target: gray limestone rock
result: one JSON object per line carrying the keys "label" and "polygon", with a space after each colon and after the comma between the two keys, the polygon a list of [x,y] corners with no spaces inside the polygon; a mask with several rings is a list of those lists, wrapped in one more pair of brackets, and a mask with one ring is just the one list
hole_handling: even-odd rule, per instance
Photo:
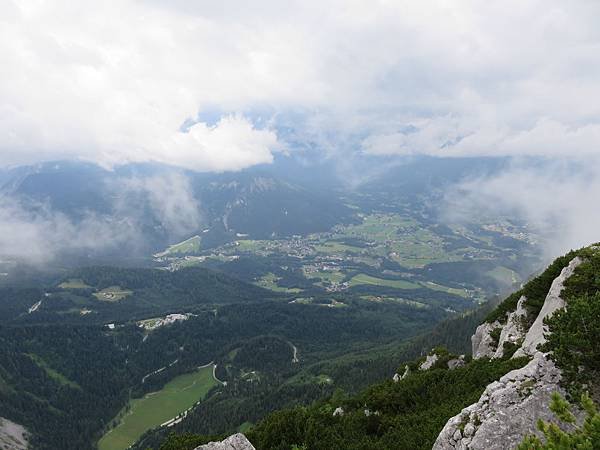
{"label": "gray limestone rock", "polygon": [[398,373],[394,374],[393,379],[393,381],[397,383],[398,382],[401,380],[405,379],[409,374],[410,372],[409,366],[407,365],[405,365],[405,369],[403,374],[401,375]]}
{"label": "gray limestone rock", "polygon": [[429,355],[427,356],[425,361],[419,366],[419,370],[428,370],[438,361],[439,357],[438,355],[434,353],[435,354]]}
{"label": "gray limestone rock", "polygon": [[564,287],[564,283],[573,273],[576,267],[582,263],[581,258],[577,257],[570,262],[568,266],[563,269],[558,277],[553,282],[547,295],[543,306],[538,316],[526,334],[521,348],[515,353],[514,357],[529,355],[533,355],[537,350],[537,346],[545,342],[544,334],[546,330],[544,323],[544,319],[565,306],[565,302],[560,296]]}
{"label": "gray limestone rock", "polygon": [[459,367],[465,366],[464,355],[460,355],[458,358],[452,359],[447,362],[447,365],[450,370],[453,370]]}
{"label": "gray limestone rock", "polygon": [[218,442],[212,442],[198,447],[194,450],[255,450],[255,448],[248,440],[243,434],[239,433],[233,435],[222,441]]}
{"label": "gray limestone rock", "polygon": [[[557,392],[566,395],[560,384],[561,372],[548,357],[536,348],[545,341],[543,320],[566,305],[560,296],[566,279],[572,275],[576,267],[582,262],[580,258],[574,258],[570,263],[553,282],[540,312],[530,329],[525,332],[522,328],[523,319],[526,312],[524,307],[525,297],[520,297],[516,310],[507,315],[507,324],[503,325],[499,322],[481,324],[472,338],[473,358],[490,357],[502,357],[504,342],[524,342],[514,356],[532,356],[531,361],[523,368],[514,370],[489,385],[481,396],[478,402],[465,408],[462,412],[448,421],[434,444],[433,450],[502,450],[515,448],[526,435],[539,433],[537,423],[540,419],[549,422],[556,422],[556,418],[549,408],[552,393]],[[498,348],[494,348],[490,333],[498,327],[502,327]]]}
{"label": "gray limestone rock", "polygon": [[7,419],[0,417],[0,449],[7,450],[25,450],[30,447],[28,443],[29,437],[29,432],[22,426]]}
{"label": "gray limestone rock", "polygon": [[455,450],[461,448],[472,450],[503,450],[515,448],[527,434],[539,433],[536,426],[538,420],[555,421],[555,417],[549,408],[551,394],[556,391],[564,395],[564,390],[559,386],[560,370],[539,351],[525,367],[510,372],[497,381],[489,385],[477,403],[466,408],[458,415],[449,420],[435,442],[433,450]]}
{"label": "gray limestone rock", "polygon": [[410,373],[410,369],[408,365],[405,365],[405,369],[404,372],[400,378],[401,380],[406,378]]}
{"label": "gray limestone rock", "polygon": [[502,327],[501,323],[497,321],[490,323],[485,322],[478,326],[475,333],[471,338],[472,344],[472,354],[474,359],[477,359],[486,357],[490,358],[496,353],[496,346],[492,337],[491,336],[491,332],[495,329]]}
{"label": "gray limestone rock", "polygon": [[527,315],[527,311],[524,306],[526,300],[526,296],[521,296],[518,301],[516,310],[508,314],[506,323],[502,328],[499,340],[498,346],[492,358],[501,358],[504,353],[504,343],[512,343],[516,344],[525,337],[525,331],[523,323]]}

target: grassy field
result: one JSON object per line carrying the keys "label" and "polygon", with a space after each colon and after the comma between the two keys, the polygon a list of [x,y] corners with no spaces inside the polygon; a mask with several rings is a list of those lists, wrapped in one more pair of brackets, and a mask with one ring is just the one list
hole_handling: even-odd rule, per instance
{"label": "grassy field", "polygon": [[238,428],[238,432],[243,433],[245,433],[252,428],[254,424],[251,422],[243,422]]}
{"label": "grassy field", "polygon": [[145,431],[160,425],[182,413],[204,398],[208,391],[217,384],[213,377],[213,366],[208,366],[195,372],[177,377],[170,382],[160,391],[148,394],[140,399],[135,399],[130,402],[128,411],[122,415],[120,423],[101,438],[98,444],[98,450],[124,450],[134,443]]}
{"label": "grassy field", "polygon": [[269,241],[261,240],[249,240],[240,240],[236,241],[235,249],[240,252],[252,252],[265,251],[272,245]]}
{"label": "grassy field", "polygon": [[68,280],[58,285],[59,288],[64,289],[84,289],[92,287],[88,285],[83,281],[84,280],[79,279],[68,279]]}
{"label": "grassy field", "polygon": [[431,282],[424,282],[420,284],[429,289],[450,293],[451,294],[460,296],[464,298],[468,298],[469,296],[467,290],[458,288],[453,288],[441,285]]}
{"label": "grassy field", "polygon": [[354,286],[358,285],[365,284],[390,287],[400,289],[418,289],[420,285],[410,282],[402,280],[392,280],[384,279],[373,277],[369,275],[363,274],[359,274],[350,279],[350,286]]}
{"label": "grassy field", "polygon": [[28,355],[40,368],[44,369],[47,374],[51,378],[55,381],[64,386],[68,386],[74,389],[81,390],[81,387],[76,383],[70,380],[62,374],[49,366],[44,359],[37,355],[29,353]]}
{"label": "grassy field", "polygon": [[197,235],[182,242],[173,245],[168,247],[163,253],[163,255],[182,255],[196,253],[201,250],[201,237]]}
{"label": "grassy field", "polygon": [[254,283],[259,286],[276,292],[297,293],[302,292],[302,290],[298,288],[290,288],[282,287],[277,284],[278,278],[275,274],[269,272],[263,276]]}
{"label": "grassy field", "polygon": [[485,273],[496,280],[500,283],[507,285],[518,283],[521,280],[517,273],[510,269],[502,266],[499,266]]}
{"label": "grassy field", "polygon": [[340,283],[345,278],[345,274],[340,271],[319,271],[305,275],[308,278],[318,278],[325,282],[332,283]]}
{"label": "grassy field", "polygon": [[97,299],[101,301],[112,302],[116,302],[121,300],[134,293],[130,290],[124,289],[119,286],[111,286],[100,291],[93,294]]}
{"label": "grassy field", "polygon": [[315,248],[324,253],[345,250],[350,253],[389,258],[408,268],[419,268],[434,262],[450,262],[462,259],[462,255],[449,253],[444,248],[444,239],[427,228],[421,227],[415,220],[395,214],[372,214],[364,217],[361,224],[340,227],[333,236],[334,239],[352,238],[372,243],[368,248],[360,248],[327,242]]}
{"label": "grassy field", "polygon": [[327,255],[344,253],[359,254],[364,252],[364,249],[358,247],[345,244],[335,241],[327,241],[322,244],[314,246],[315,250],[319,252]]}
{"label": "grassy field", "polygon": [[424,303],[412,300],[396,297],[382,296],[368,295],[359,297],[362,298],[361,299],[378,303],[387,302],[391,302],[403,304],[416,308],[423,309],[427,309],[431,307]]}

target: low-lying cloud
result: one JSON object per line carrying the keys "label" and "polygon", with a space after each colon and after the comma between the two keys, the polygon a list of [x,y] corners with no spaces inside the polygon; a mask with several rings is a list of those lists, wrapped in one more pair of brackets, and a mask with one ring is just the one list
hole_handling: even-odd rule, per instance
{"label": "low-lying cloud", "polygon": [[156,220],[161,228],[166,232],[167,236],[174,238],[185,236],[198,231],[202,222],[199,202],[195,197],[188,178],[178,173],[170,173],[165,175],[145,177],[133,177],[120,179],[112,188],[117,196],[114,206],[115,216],[135,217],[138,223],[148,219],[144,215],[150,213],[152,218]]}
{"label": "low-lying cloud", "polygon": [[37,205],[33,208],[26,208],[17,201],[2,197],[0,201],[0,256],[36,264],[46,263],[53,260],[56,256],[69,252],[109,251],[123,244],[131,245],[136,238],[133,225],[125,220],[99,216],[93,213],[85,214],[82,219],[76,221],[62,213],[51,210],[47,205]]}
{"label": "low-lying cloud", "polygon": [[541,243],[547,258],[555,257],[569,250],[600,241],[600,210],[597,206],[600,195],[600,159],[596,158],[583,167],[580,163],[552,161],[521,162],[502,172],[490,177],[468,180],[455,187],[447,196],[447,213],[450,218],[471,220],[489,213],[506,217],[523,219],[542,239]]}
{"label": "low-lying cloud", "polygon": [[51,208],[48,203],[33,202],[29,199],[25,199],[8,196],[0,196],[0,257],[18,260],[33,264],[47,263],[66,254],[88,255],[114,253],[122,255],[134,255],[143,252],[147,253],[158,244],[152,239],[159,239],[161,243],[185,237],[198,230],[202,222],[200,207],[194,196],[188,179],[182,174],[174,172],[156,176],[120,178],[107,183],[105,195],[112,200],[111,211],[102,213],[93,210],[91,203],[88,209],[71,214]]}

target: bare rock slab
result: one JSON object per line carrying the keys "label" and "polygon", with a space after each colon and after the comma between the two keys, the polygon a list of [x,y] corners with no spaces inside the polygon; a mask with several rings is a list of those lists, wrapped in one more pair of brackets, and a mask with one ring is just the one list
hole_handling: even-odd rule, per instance
{"label": "bare rock slab", "polygon": [[220,442],[211,442],[207,444],[199,446],[194,450],[256,450],[254,446],[250,442],[243,434],[237,433]]}

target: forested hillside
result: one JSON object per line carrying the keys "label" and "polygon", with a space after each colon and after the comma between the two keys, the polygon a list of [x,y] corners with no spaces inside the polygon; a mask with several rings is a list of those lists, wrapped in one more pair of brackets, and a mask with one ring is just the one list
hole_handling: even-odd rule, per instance
{"label": "forested hillside", "polygon": [[[308,304],[293,302],[289,296],[274,293],[206,269],[193,268],[170,272],[153,269],[122,269],[99,267],[76,270],[45,288],[4,288],[0,297],[2,316],[0,327],[0,404],[4,416],[32,430],[32,442],[35,448],[89,449],[115,422],[119,412],[130,400],[158,390],[179,375],[192,372],[199,366],[214,362],[216,378],[228,383],[214,388],[183,424],[201,423],[206,433],[221,433],[249,422],[255,423],[272,410],[296,404],[307,404],[332,394],[337,387],[355,391],[391,373],[398,352],[417,356],[420,350],[402,342],[452,315],[440,307],[420,308],[409,303],[371,302],[358,298],[348,298],[336,305],[325,299]],[[457,346],[464,346],[466,335],[454,340]],[[165,320],[171,312],[181,319],[171,322]]]}
{"label": "forested hillside", "polygon": [[[326,401],[318,401],[309,406],[299,406],[272,413],[245,433],[257,449],[273,449],[288,450],[296,448],[317,449],[430,449],[435,442],[435,448],[454,448],[452,442],[446,444],[439,431],[450,426],[447,437],[459,430],[459,439],[473,441],[474,448],[479,450],[478,435],[488,431],[487,419],[480,417],[474,424],[468,415],[461,419],[461,410],[469,405],[488,408],[479,398],[489,385],[490,395],[502,384],[489,384],[511,371],[518,381],[511,387],[509,378],[503,381],[526,406],[529,399],[546,398],[544,409],[528,409],[537,402],[522,408],[534,417],[526,417],[534,427],[521,434],[497,438],[492,448],[500,448],[535,432],[536,414],[549,414],[550,395],[545,390],[544,371],[534,379],[519,369],[550,357],[561,373],[556,389],[566,392],[567,398],[577,404],[583,392],[588,392],[598,402],[600,358],[597,342],[600,337],[600,282],[600,250],[597,245],[572,252],[558,259],[544,271],[488,314],[480,330],[490,330],[491,355],[502,343],[512,319],[519,310],[515,298],[528,305],[519,323],[523,326],[521,335],[498,356],[481,356],[474,360],[460,357],[442,348],[436,348],[429,355],[399,366],[395,379],[372,385],[357,395],[349,395],[339,389]],[[540,312],[558,299],[566,305],[547,319],[547,341],[539,347],[514,355],[515,351],[530,338],[534,321],[539,322]],[[173,435],[155,447],[164,450],[192,449],[206,438],[188,433],[180,436]],[[564,437],[564,442],[587,442],[590,448],[597,448],[600,442],[591,423],[571,438]],[[552,420],[559,423],[561,418],[569,420],[562,407],[554,400],[552,410],[558,413]],[[551,363],[540,363],[538,370],[554,370]],[[502,324],[497,333],[485,324]],[[491,422],[489,426],[504,430],[501,422]],[[588,401],[586,408],[597,421]],[[534,439],[527,442],[538,443],[536,448],[546,448]],[[516,433],[508,428],[502,433]],[[541,351],[550,352],[546,357]]]}

